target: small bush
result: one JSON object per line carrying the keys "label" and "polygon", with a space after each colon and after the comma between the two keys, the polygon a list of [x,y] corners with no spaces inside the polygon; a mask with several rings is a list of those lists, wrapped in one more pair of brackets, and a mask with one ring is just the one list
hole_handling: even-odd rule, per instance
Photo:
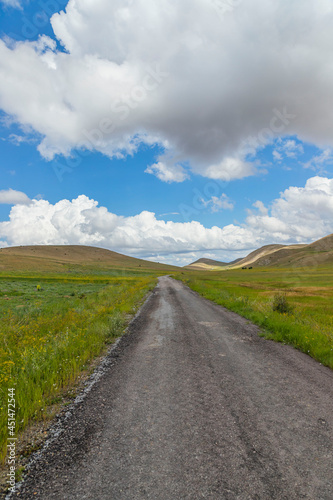
{"label": "small bush", "polygon": [[112,336],[116,336],[124,326],[125,324],[124,318],[119,311],[116,311],[113,315],[109,317],[109,325],[110,333]]}
{"label": "small bush", "polygon": [[273,299],[272,310],[278,312],[282,314],[291,314],[293,311],[293,307],[289,304],[286,296],[281,294],[276,294]]}

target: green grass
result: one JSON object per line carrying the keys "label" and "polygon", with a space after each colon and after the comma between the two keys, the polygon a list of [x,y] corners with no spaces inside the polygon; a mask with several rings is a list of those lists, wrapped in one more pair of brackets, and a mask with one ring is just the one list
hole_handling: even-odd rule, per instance
{"label": "green grass", "polygon": [[[17,404],[16,423],[18,433],[33,421],[44,418],[48,406],[60,401],[64,389],[75,382],[81,373],[89,367],[93,359],[99,356],[116,337],[122,334],[130,316],[134,312],[149,290],[155,286],[157,273],[144,269],[95,269],[91,267],[87,275],[80,269],[61,275],[56,273],[0,274],[0,448],[4,457],[7,434],[7,392],[9,387],[15,387]],[[295,346],[333,369],[333,269],[279,269],[263,268],[259,269],[216,272],[186,271],[175,276],[205,297],[242,315],[262,327],[266,337]],[[273,311],[274,299],[277,295],[284,298],[277,310]]]}
{"label": "green grass", "polygon": [[65,387],[74,382],[82,371],[88,367],[92,360],[101,354],[109,343],[122,333],[130,318],[149,290],[155,286],[156,280],[153,274],[144,276],[121,272],[121,276],[108,276],[62,277],[53,276],[15,277],[0,277],[0,449],[4,458],[7,435],[7,400],[8,388],[16,388],[16,432],[22,431],[32,420],[43,418],[46,407],[57,399]]}
{"label": "green grass", "polygon": [[326,366],[333,368],[333,268],[303,269],[279,269],[263,268],[250,270],[232,270],[220,272],[188,272],[174,276],[186,283],[189,287],[203,296],[247,318],[262,328],[265,337],[280,342],[291,345],[308,354]]}

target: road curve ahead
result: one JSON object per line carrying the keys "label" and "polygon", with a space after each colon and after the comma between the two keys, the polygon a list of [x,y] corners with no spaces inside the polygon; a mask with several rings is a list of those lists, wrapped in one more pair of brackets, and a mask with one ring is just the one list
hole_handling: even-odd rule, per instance
{"label": "road curve ahead", "polygon": [[333,373],[305,355],[290,348],[258,337],[258,329],[242,318],[200,297],[182,284],[164,276],[119,346],[111,366],[82,403],[78,406],[59,439],[46,450],[42,459],[33,466],[21,491],[11,498],[26,499],[153,500],[204,499],[291,499],[333,500],[332,432],[333,424]]}

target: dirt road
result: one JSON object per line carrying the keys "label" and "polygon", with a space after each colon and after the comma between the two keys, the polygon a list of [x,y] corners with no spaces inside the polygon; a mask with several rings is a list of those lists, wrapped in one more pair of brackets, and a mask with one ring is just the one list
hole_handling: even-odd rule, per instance
{"label": "dirt road", "polygon": [[259,337],[257,328],[238,316],[203,299],[183,285],[165,276],[112,356],[112,365],[67,422],[65,430],[34,465],[21,491],[11,498],[103,500],[134,499],[172,500],[185,499],[292,499],[331,500],[333,496],[333,377],[332,372],[302,353]]}

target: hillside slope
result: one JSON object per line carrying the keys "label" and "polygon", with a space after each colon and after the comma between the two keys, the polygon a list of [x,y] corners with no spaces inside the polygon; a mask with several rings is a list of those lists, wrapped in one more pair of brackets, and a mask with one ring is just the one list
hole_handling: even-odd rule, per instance
{"label": "hillside slope", "polygon": [[[252,265],[259,262],[259,261],[263,263],[261,265],[269,265],[269,262],[273,261],[275,256],[278,252],[285,251],[292,252],[293,250],[302,248],[307,245],[298,245],[286,246],[278,244],[273,244],[271,245],[266,245],[252,252],[246,257],[235,264],[231,267],[240,267]],[[268,264],[263,264],[266,262]]]}
{"label": "hillside slope", "polygon": [[220,262],[209,259],[201,259],[189,265],[185,266],[186,269],[193,270],[215,271],[233,269],[238,269],[244,267],[263,267],[267,266],[276,267],[309,267],[331,265],[333,264],[333,233],[310,244],[299,244],[286,246],[279,244],[266,245],[252,252],[243,259],[238,259],[229,263]]}
{"label": "hillside slope", "polygon": [[330,236],[326,237],[311,244],[302,246],[297,248],[289,247],[285,247],[265,257],[261,257],[252,264],[258,266],[293,267],[312,267],[329,265],[333,265],[333,235]]}
{"label": "hillside slope", "polygon": [[111,268],[115,268],[164,271],[170,271],[178,268],[170,266],[143,260],[127,256],[105,249],[94,247],[74,245],[54,246],[28,246],[12,247],[0,249],[0,271],[4,272],[8,271],[12,272],[19,271],[23,272],[27,271],[56,272],[88,271],[92,269],[103,270]]}
{"label": "hillside slope", "polygon": [[247,266],[249,265],[259,267],[269,266],[280,267],[302,267],[307,266],[311,267],[329,265],[333,263],[333,235],[329,235],[311,244],[283,246],[284,245],[271,245],[263,247],[252,253],[232,268]]}

